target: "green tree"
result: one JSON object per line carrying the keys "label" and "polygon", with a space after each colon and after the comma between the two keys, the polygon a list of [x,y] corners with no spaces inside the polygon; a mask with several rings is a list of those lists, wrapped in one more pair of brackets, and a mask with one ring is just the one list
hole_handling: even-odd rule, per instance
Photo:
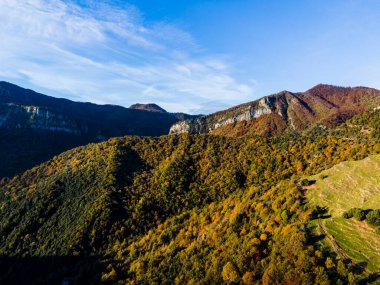
{"label": "green tree", "polygon": [[240,277],[237,269],[235,265],[231,262],[227,262],[223,268],[222,271],[222,277],[224,281],[231,283],[237,283],[240,279]]}

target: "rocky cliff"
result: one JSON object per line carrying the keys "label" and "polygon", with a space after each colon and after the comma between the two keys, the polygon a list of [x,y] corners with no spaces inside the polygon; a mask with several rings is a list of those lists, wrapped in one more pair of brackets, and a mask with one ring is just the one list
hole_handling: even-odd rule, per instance
{"label": "rocky cliff", "polygon": [[14,128],[18,129],[25,128],[39,129],[48,131],[63,132],[80,135],[88,132],[88,130],[85,126],[81,127],[77,122],[64,115],[54,112],[42,107],[36,106],[27,106],[12,104],[4,104],[0,106],[0,128],[5,128],[9,129]]}

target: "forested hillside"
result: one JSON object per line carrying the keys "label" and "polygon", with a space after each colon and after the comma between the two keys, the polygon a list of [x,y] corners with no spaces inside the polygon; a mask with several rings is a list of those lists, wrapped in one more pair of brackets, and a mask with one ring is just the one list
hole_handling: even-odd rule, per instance
{"label": "forested hillside", "polygon": [[379,134],[380,111],[369,111],[332,130],[316,128],[307,135],[291,134],[280,137],[265,138],[247,135],[238,138],[212,135],[177,135],[154,138],[128,137],[111,139],[104,142],[74,149],[60,155],[11,179],[3,179],[0,184],[0,250],[2,269],[0,273],[2,283],[58,284],[66,277],[74,284],[92,283],[147,284],[221,283],[268,284],[339,284],[363,282],[375,279],[374,272],[364,272],[362,268],[340,258],[314,234],[310,227],[310,222],[321,215],[319,208],[308,204],[301,186],[301,177],[318,173],[343,161],[362,159],[371,154],[380,153]]}

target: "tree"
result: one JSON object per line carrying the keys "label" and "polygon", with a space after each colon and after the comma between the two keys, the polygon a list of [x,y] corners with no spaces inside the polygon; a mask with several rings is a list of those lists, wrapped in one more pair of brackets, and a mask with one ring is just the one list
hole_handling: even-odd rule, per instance
{"label": "tree", "polygon": [[357,209],[354,213],[354,218],[358,220],[359,221],[361,221],[365,219],[366,217],[365,212],[363,210],[359,209]]}
{"label": "tree", "polygon": [[222,272],[222,277],[224,281],[231,283],[235,283],[239,281],[240,277],[238,272],[234,264],[230,262],[227,262],[225,266],[223,267]]}
{"label": "tree", "polygon": [[243,275],[242,279],[243,283],[247,285],[255,284],[254,283],[254,277],[252,272],[247,272]]}

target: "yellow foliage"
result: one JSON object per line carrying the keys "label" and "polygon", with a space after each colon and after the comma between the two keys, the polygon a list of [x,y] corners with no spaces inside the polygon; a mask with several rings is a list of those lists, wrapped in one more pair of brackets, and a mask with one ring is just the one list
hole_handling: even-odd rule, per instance
{"label": "yellow foliage", "polygon": [[263,232],[260,236],[260,240],[265,241],[267,240],[267,235],[264,233]]}
{"label": "yellow foliage", "polygon": [[282,230],[282,232],[284,235],[288,235],[293,229],[293,226],[291,224],[287,224]]}
{"label": "yellow foliage", "polygon": [[225,266],[223,267],[222,272],[222,277],[224,281],[233,283],[238,282],[240,278],[239,275],[239,274],[236,268],[231,262],[227,262]]}

